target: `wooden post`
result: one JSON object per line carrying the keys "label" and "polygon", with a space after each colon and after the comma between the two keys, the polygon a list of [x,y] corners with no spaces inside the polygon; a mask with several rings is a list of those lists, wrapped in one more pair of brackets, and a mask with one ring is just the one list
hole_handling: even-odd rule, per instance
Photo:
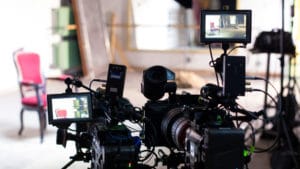
{"label": "wooden post", "polygon": [[86,0],[72,0],[72,6],[74,10],[74,14],[75,20],[77,27],[77,31],[79,46],[85,76],[86,74],[93,78],[95,76],[101,75],[105,73],[106,75],[108,69],[109,59],[111,56],[109,36],[106,29],[105,20],[102,13],[102,8],[101,1],[97,0],[88,0],[88,4]]}

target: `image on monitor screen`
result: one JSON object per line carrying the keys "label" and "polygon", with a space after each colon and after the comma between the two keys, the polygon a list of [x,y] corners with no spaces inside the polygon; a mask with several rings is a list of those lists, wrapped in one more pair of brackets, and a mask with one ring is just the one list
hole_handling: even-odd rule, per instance
{"label": "image on monitor screen", "polygon": [[251,11],[247,10],[242,11],[236,10],[238,11],[202,11],[201,16],[201,41],[204,42],[218,43],[227,42],[237,43],[239,42],[243,43],[247,43],[251,41]]}
{"label": "image on monitor screen", "polygon": [[205,33],[206,38],[229,38],[242,39],[246,38],[246,16],[241,14],[235,15],[223,14],[219,14],[221,15],[207,15],[205,21],[206,19],[206,35]]}
{"label": "image on monitor screen", "polygon": [[52,112],[53,114],[53,119],[57,119],[76,118],[89,118],[88,106],[87,97],[85,96],[80,96],[82,97],[63,98],[57,98],[52,100],[52,106],[54,111]]}

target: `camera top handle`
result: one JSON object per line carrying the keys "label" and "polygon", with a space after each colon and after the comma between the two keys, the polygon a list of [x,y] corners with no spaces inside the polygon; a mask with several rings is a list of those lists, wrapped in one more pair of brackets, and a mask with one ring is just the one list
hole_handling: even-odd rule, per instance
{"label": "camera top handle", "polygon": [[[87,90],[93,94],[97,97],[101,94],[100,93],[93,90],[89,87],[85,85],[78,79],[76,79],[66,78],[65,81],[65,85],[66,83],[67,87],[65,91],[67,93],[72,93],[72,88],[69,86],[73,85],[77,88],[80,88],[81,87]],[[104,82],[106,82],[105,80]]]}

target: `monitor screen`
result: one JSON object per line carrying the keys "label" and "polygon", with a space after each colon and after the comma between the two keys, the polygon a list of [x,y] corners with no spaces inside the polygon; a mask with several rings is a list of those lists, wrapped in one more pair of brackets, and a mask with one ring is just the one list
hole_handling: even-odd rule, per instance
{"label": "monitor screen", "polygon": [[51,94],[47,95],[48,109],[49,124],[57,124],[61,123],[61,124],[65,123],[82,122],[91,120],[92,116],[92,108],[91,97],[90,93],[72,93],[70,94]]}
{"label": "monitor screen", "polygon": [[201,10],[201,23],[200,28],[201,42],[206,43],[247,43],[251,42],[251,10],[231,10],[233,11],[225,10]]}

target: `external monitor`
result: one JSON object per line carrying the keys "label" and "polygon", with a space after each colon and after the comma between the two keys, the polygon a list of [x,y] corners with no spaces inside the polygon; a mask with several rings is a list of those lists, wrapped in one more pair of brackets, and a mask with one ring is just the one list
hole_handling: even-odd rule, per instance
{"label": "external monitor", "polygon": [[75,122],[86,122],[91,120],[92,118],[92,104],[91,97],[90,93],[72,93],[68,94],[51,94],[47,95],[48,111],[49,124],[55,124],[53,125],[62,124],[69,124]]}
{"label": "external monitor", "polygon": [[243,43],[245,44],[251,42],[251,10],[201,10],[200,34],[201,42],[206,43]]}

